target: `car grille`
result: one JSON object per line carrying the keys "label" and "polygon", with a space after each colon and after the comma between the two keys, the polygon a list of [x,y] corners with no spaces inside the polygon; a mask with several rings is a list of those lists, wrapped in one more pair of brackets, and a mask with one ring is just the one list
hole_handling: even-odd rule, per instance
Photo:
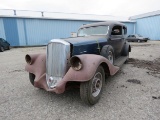
{"label": "car grille", "polygon": [[62,79],[66,73],[68,69],[68,63],[70,56],[70,44],[67,42],[62,40],[58,40],[56,39],[54,40],[50,40],[52,41],[48,44],[47,49],[47,66],[46,64],[47,69],[47,73],[46,77],[47,83],[50,88],[55,87],[58,81]]}

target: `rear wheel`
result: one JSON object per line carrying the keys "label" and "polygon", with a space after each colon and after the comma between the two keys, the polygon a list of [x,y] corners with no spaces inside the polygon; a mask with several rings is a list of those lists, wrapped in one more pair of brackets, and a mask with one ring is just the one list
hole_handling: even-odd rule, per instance
{"label": "rear wheel", "polygon": [[96,71],[96,72],[92,78],[88,81],[86,82],[82,82],[80,85],[80,96],[83,102],[84,102],[89,105],[93,105],[97,103],[99,100],[101,96],[105,82],[105,75],[104,70],[102,66],[99,66]]}
{"label": "rear wheel", "polygon": [[126,44],[123,49],[121,54],[122,56],[126,56],[127,57],[125,62],[123,63],[127,63],[129,58],[129,46],[128,48]]}
{"label": "rear wheel", "polygon": [[3,52],[4,51],[4,47],[2,45],[0,48],[0,52]]}
{"label": "rear wheel", "polygon": [[29,73],[29,78],[32,85],[34,86],[35,75],[33,73]]}
{"label": "rear wheel", "polygon": [[10,46],[8,46],[7,50],[10,50]]}

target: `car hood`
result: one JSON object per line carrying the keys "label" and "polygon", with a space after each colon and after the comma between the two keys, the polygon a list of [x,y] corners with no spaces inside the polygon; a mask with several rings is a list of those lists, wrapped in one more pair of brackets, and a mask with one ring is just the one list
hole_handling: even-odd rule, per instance
{"label": "car hood", "polygon": [[87,44],[97,43],[106,41],[106,36],[87,36],[83,37],[78,37],[72,38],[62,39],[70,43],[74,46],[78,46],[82,45]]}

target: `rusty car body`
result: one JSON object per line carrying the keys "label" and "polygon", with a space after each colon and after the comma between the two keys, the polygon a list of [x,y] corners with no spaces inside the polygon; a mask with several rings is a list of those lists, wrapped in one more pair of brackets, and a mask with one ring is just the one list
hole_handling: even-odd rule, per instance
{"label": "rusty car body", "polygon": [[80,95],[82,100],[87,104],[92,105],[98,102],[102,93],[105,81],[106,78],[115,74],[119,69],[122,64],[128,59],[131,48],[129,44],[125,38],[127,31],[127,27],[123,24],[119,22],[113,21],[106,21],[108,22],[103,22],[84,25],[78,30],[77,37],[64,39],[54,39],[49,42],[47,46],[47,54],[27,54],[25,57],[26,63],[25,70],[29,72],[29,78],[31,83],[36,87],[45,89],[47,91],[53,92],[59,94],[63,93],[67,87],[67,83],[73,82],[78,83],[80,90]]}

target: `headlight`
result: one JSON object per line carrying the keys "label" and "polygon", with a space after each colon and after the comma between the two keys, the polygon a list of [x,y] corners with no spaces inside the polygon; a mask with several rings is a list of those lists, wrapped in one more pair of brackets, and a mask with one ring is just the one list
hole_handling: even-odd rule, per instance
{"label": "headlight", "polygon": [[75,56],[71,58],[70,61],[71,66],[74,70],[78,71],[82,69],[82,63],[80,59],[76,56]]}
{"label": "headlight", "polygon": [[31,65],[33,62],[31,56],[27,54],[25,57],[26,62]]}

